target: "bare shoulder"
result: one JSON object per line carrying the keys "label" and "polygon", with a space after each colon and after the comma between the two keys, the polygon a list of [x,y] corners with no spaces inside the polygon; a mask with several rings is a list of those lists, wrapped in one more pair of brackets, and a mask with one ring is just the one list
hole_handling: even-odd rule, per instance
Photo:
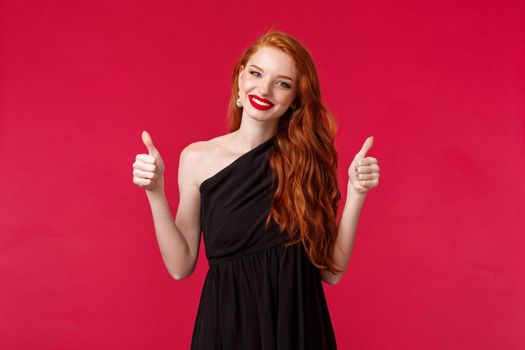
{"label": "bare shoulder", "polygon": [[179,172],[183,172],[191,175],[193,184],[198,188],[202,182],[212,174],[217,167],[224,163],[224,159],[228,156],[228,150],[226,145],[232,134],[224,134],[208,140],[196,141],[186,146],[180,153]]}

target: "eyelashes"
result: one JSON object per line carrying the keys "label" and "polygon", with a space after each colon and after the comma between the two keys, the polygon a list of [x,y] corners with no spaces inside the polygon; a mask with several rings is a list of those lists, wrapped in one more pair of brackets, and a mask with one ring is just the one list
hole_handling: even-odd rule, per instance
{"label": "eyelashes", "polygon": [[[259,77],[260,75],[260,73],[256,71],[252,70],[250,70],[249,73],[254,76]],[[282,81],[278,81],[284,85],[281,85],[281,86],[286,88],[290,88],[290,85],[287,83]],[[259,74],[259,75],[257,75],[255,74]]]}

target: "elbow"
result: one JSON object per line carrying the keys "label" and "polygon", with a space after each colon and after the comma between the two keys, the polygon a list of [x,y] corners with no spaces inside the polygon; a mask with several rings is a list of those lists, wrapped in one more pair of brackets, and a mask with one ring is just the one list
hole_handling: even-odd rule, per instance
{"label": "elbow", "polygon": [[335,286],[339,283],[340,279],[339,278],[335,278],[333,279],[325,280],[325,284],[326,283],[330,285]]}
{"label": "elbow", "polygon": [[178,281],[183,280],[192,275],[194,271],[195,267],[194,265],[192,268],[187,271],[179,271],[169,272],[171,277]]}
{"label": "elbow", "polygon": [[330,274],[331,276],[330,280],[330,284],[334,286],[338,284],[340,282],[344,275],[346,271],[344,270],[339,273],[334,275],[335,274]]}
{"label": "elbow", "polygon": [[180,281],[186,278],[188,276],[175,275],[171,275],[172,278],[178,281]]}
{"label": "elbow", "polygon": [[327,271],[323,271],[322,274],[322,280],[326,283],[333,286],[337,285],[341,279],[344,273],[345,272],[342,272],[338,274],[333,274]]}
{"label": "elbow", "polygon": [[192,273],[191,271],[190,273],[182,274],[170,274],[172,278],[176,279],[174,280],[180,281],[185,279],[191,275]]}
{"label": "elbow", "polygon": [[180,275],[182,274],[170,273],[170,276],[174,279],[180,281],[178,280],[182,280],[187,276]]}
{"label": "elbow", "polygon": [[174,266],[170,265],[171,266],[166,265],[168,272],[172,278],[179,281],[185,279],[191,275],[192,275],[196,267],[196,259],[193,259],[193,263],[189,264],[184,264],[184,266],[178,265]]}

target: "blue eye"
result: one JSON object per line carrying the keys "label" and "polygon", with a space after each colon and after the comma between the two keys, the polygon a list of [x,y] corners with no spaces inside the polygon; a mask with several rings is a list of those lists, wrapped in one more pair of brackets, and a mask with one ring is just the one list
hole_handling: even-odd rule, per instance
{"label": "blue eye", "polygon": [[[256,71],[251,70],[250,72],[249,70],[249,73],[257,77],[260,77],[260,73]],[[282,84],[281,86],[285,88],[290,88],[290,85],[288,83],[280,81],[279,83],[283,83]]]}

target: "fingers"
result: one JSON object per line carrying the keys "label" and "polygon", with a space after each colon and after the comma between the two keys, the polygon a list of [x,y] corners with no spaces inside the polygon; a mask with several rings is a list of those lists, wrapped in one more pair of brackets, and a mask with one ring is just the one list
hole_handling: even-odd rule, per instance
{"label": "fingers", "polygon": [[358,175],[358,179],[361,180],[370,180],[376,178],[377,175],[373,174],[375,173],[361,173],[359,174]]}
{"label": "fingers", "polygon": [[151,185],[152,184],[152,180],[150,179],[135,177],[134,176],[133,181],[134,183],[142,187],[146,187]]}
{"label": "fingers", "polygon": [[144,144],[147,148],[150,154],[150,155],[156,151],[156,149],[154,145],[151,137],[147,131],[143,131],[141,137],[142,135],[142,140]]}
{"label": "fingers", "polygon": [[358,165],[366,165],[377,164],[378,162],[376,158],[372,157],[368,157],[361,159]]}
{"label": "fingers", "polygon": [[[354,167],[354,169],[356,172],[360,171],[358,170],[359,166],[366,166],[378,163],[376,158],[372,157],[366,157],[357,161]],[[370,169],[364,168],[362,169],[366,169],[365,173],[366,172],[370,171]]]}
{"label": "fingers", "polygon": [[136,160],[139,160],[145,163],[149,163],[154,164],[156,163],[156,161],[155,157],[152,156],[147,154],[140,154],[136,155]]}
{"label": "fingers", "polygon": [[366,153],[370,150],[374,142],[374,138],[372,136],[367,138],[363,145],[361,149],[355,157],[353,162],[354,172],[351,176],[357,176],[357,182],[362,189],[362,194],[368,191],[372,188],[378,185],[379,173],[380,170],[377,159],[373,157],[366,157]]}
{"label": "fingers", "polygon": [[[142,154],[136,156],[136,160],[133,164],[133,182],[141,187],[145,189],[149,189],[155,182],[159,176],[157,173],[157,167],[155,163],[151,163],[151,156]],[[155,159],[152,160],[155,161]]]}
{"label": "fingers", "polygon": [[377,164],[371,164],[373,165],[365,166],[358,166],[357,168],[357,172],[361,174],[368,174],[375,173],[379,173],[380,168],[379,167]]}
{"label": "fingers", "polygon": [[156,161],[155,158],[149,155],[143,154],[139,154],[136,156],[136,160],[133,164],[133,168],[139,170],[151,172],[155,172],[157,169]]}
{"label": "fingers", "polygon": [[134,164],[133,162],[133,168],[136,169],[149,172],[155,172],[157,168],[156,165],[139,162],[135,162]]}
{"label": "fingers", "polygon": [[376,179],[374,180],[360,180],[359,183],[362,186],[366,188],[370,187],[377,186],[378,182],[378,180]]}
{"label": "fingers", "polygon": [[365,141],[362,147],[358,153],[364,157],[368,151],[369,151],[373,144],[374,140],[373,136],[369,136]]}
{"label": "fingers", "polygon": [[135,161],[132,166],[133,168],[133,182],[140,187],[150,191],[156,191],[163,188],[163,179],[162,175],[164,167],[162,159],[159,153],[156,149],[150,135],[145,131],[143,131],[141,136],[144,144],[147,147],[149,154],[136,154]]}
{"label": "fingers", "polygon": [[377,159],[372,157],[368,157],[361,160],[360,163],[365,164],[371,164],[369,165],[361,165],[357,167],[357,174],[359,185],[365,188],[369,189],[378,185],[379,173],[379,167],[377,163]]}
{"label": "fingers", "polygon": [[155,173],[151,171],[144,171],[137,168],[136,167],[133,171],[133,175],[139,178],[153,179],[155,177]]}

